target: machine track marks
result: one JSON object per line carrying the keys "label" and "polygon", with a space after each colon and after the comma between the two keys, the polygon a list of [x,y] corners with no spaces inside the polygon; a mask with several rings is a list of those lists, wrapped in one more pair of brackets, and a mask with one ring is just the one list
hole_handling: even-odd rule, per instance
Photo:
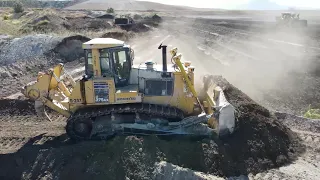
{"label": "machine track marks", "polygon": [[[39,135],[32,137],[0,137],[0,154],[14,153],[23,147],[25,148],[28,147],[34,147],[41,146],[41,148],[46,148],[46,146],[50,147],[54,147],[54,144],[51,143],[58,137],[56,136],[50,136],[42,134],[39,134]],[[59,144],[62,144],[60,141]]]}
{"label": "machine track marks", "polygon": [[[44,123],[36,123],[32,122],[26,123],[11,123],[5,122],[7,123],[1,123],[0,128],[1,128],[0,137],[0,154],[11,153],[16,151],[22,147],[28,144],[33,145],[40,145],[53,138],[61,135],[65,133],[65,123],[48,122]],[[40,135],[43,136],[39,139],[35,140],[30,144],[31,140]]]}
{"label": "machine track marks", "polygon": [[1,137],[0,140],[0,153],[4,154],[5,153],[11,153],[21,148],[28,140],[28,138],[20,137]]}

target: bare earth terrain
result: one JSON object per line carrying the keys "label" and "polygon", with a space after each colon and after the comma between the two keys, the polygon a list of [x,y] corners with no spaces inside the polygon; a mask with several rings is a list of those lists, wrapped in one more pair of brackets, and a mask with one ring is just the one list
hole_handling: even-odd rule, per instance
{"label": "bare earth terrain", "polygon": [[[285,30],[276,28],[272,21],[261,21],[261,16],[257,16],[256,21],[239,19],[224,14],[222,18],[201,18],[188,14],[179,14],[183,17],[170,16],[178,12],[165,13],[162,23],[156,26],[147,25],[148,31],[125,31],[113,27],[111,22],[93,17],[93,11],[54,11],[48,14],[32,12],[15,19],[15,23],[21,23],[20,29],[14,30],[15,34],[0,31],[0,143],[0,179],[216,179],[241,179],[274,180],[278,179],[315,180],[320,179],[320,120],[313,120],[301,117],[309,106],[318,107],[320,100],[320,67],[319,54],[320,50],[319,25],[315,23],[304,29]],[[38,71],[43,71],[55,64],[62,62],[66,64],[66,68],[75,79],[84,73],[81,43],[93,37],[113,37],[125,40],[135,49],[135,63],[139,64],[149,59],[161,64],[161,51],[157,49],[160,43],[166,44],[169,48],[176,47],[183,56],[183,60],[191,61],[199,79],[203,74],[221,75],[231,84],[221,81],[231,102],[240,112],[239,118],[241,130],[228,140],[224,141],[207,139],[201,140],[165,140],[154,137],[117,137],[108,141],[71,143],[66,136],[64,127],[66,123],[64,117],[52,113],[53,122],[36,116],[33,104],[21,95],[20,88],[35,79]],[[37,32],[39,24],[33,20],[42,21],[44,16],[50,23],[44,29],[53,28],[48,32]],[[1,24],[15,24],[11,21],[0,20]],[[253,19],[257,14],[250,14]]]}

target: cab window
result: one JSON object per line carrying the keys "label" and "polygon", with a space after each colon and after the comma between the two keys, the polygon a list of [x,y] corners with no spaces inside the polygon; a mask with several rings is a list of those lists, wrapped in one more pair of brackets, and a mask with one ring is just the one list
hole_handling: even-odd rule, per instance
{"label": "cab window", "polygon": [[100,58],[101,74],[103,75],[107,75],[111,72],[110,67],[109,54],[107,50],[100,50]]}
{"label": "cab window", "polygon": [[111,53],[113,54],[113,58],[115,66],[116,73],[122,78],[127,78],[129,77],[130,67],[130,61],[127,60],[128,57],[127,52],[128,51],[118,51]]}
{"label": "cab window", "polygon": [[86,75],[91,76],[94,74],[93,66],[92,57],[92,51],[90,50],[86,50]]}

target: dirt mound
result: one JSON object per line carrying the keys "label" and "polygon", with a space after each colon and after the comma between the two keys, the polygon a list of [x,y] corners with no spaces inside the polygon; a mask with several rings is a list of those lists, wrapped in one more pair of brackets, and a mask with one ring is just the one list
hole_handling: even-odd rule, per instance
{"label": "dirt mound", "polygon": [[82,44],[87,41],[92,40],[89,38],[84,36],[78,35],[74,35],[76,36],[70,36],[63,39],[62,40],[61,42],[57,44],[55,48],[47,54],[45,55],[49,56],[54,56],[58,58],[63,60],[63,62],[70,62],[81,58],[85,56],[84,51],[82,47]]}
{"label": "dirt mound", "polygon": [[0,65],[4,65],[4,66],[20,61],[24,62],[29,61],[33,61],[36,59],[55,59],[56,61],[60,58],[61,61],[69,61],[70,57],[74,57],[76,53],[83,53],[82,46],[81,48],[83,42],[89,39],[89,38],[82,36],[69,36],[65,37],[61,36],[54,36],[39,34],[35,35],[31,35],[25,36],[21,38],[16,38],[8,42],[5,45],[1,46],[2,48],[0,56]]}
{"label": "dirt mound", "polygon": [[26,15],[22,16],[21,20],[23,23],[20,29],[20,33],[25,33],[37,32],[46,33],[61,33],[71,31],[80,31],[84,30],[95,31],[109,29],[113,27],[112,19],[98,18],[93,17],[88,15],[84,13],[61,12],[54,10],[49,10],[48,12],[44,12],[32,11]]}
{"label": "dirt mound", "polygon": [[129,31],[136,32],[147,32],[151,30],[151,27],[142,23],[137,23],[135,24],[128,29]]}
{"label": "dirt mound", "polygon": [[26,100],[10,99],[0,99],[0,114],[3,115],[36,115],[36,113],[34,107],[34,102],[30,100]]}
{"label": "dirt mound", "polygon": [[78,18],[73,18],[68,20],[68,22],[70,25],[67,29],[72,31],[83,30],[100,30],[111,29],[113,26],[111,22],[101,18],[101,19],[96,18],[80,17],[76,17]]}
{"label": "dirt mound", "polygon": [[122,30],[114,30],[116,31],[111,31],[106,33],[101,36],[101,38],[113,38],[118,39],[123,41],[127,41],[134,36],[133,34]]}
{"label": "dirt mound", "polygon": [[[232,136],[224,141],[224,148],[225,152],[229,157],[231,161],[226,167],[230,168],[231,167],[237,169],[237,172],[256,172],[267,168],[280,166],[287,162],[291,158],[294,153],[303,151],[303,149],[299,143],[296,134],[279,121],[265,108],[256,103],[252,99],[230,84],[226,80],[219,76],[212,76],[213,81],[224,89],[226,96],[230,103],[234,105],[238,113],[237,116],[239,128],[237,130]],[[233,172],[231,170],[227,172]]]}
{"label": "dirt mound", "polygon": [[37,32],[53,32],[62,31],[69,27],[70,27],[70,25],[65,18],[61,17],[56,14],[48,14],[41,16],[34,19],[29,22],[21,28],[22,33]]}
{"label": "dirt mound", "polygon": [[156,27],[160,24],[163,20],[159,15],[155,14],[156,15],[144,17],[142,21],[141,22],[148,25]]}
{"label": "dirt mound", "polygon": [[108,19],[112,20],[116,17],[114,15],[110,14],[104,14],[99,16],[96,18],[103,19]]}

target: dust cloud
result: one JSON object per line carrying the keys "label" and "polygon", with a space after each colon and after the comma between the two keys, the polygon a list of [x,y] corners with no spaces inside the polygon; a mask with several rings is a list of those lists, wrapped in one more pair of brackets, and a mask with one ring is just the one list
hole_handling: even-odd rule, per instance
{"label": "dust cloud", "polygon": [[196,87],[200,87],[202,83],[202,77],[206,74],[221,75],[256,101],[261,104],[272,110],[284,111],[290,113],[299,114],[308,107],[309,104],[315,104],[319,102],[320,96],[316,93],[320,83],[319,73],[315,67],[319,65],[317,59],[320,49],[314,39],[315,33],[310,29],[294,29],[276,28],[275,25],[263,23],[250,24],[246,25],[245,22],[239,21],[237,22],[225,20],[203,19],[186,19],[181,18],[178,20],[172,20],[167,25],[163,24],[162,28],[174,36],[174,43],[178,46],[180,51],[183,55],[183,60],[191,61],[196,68]]}

